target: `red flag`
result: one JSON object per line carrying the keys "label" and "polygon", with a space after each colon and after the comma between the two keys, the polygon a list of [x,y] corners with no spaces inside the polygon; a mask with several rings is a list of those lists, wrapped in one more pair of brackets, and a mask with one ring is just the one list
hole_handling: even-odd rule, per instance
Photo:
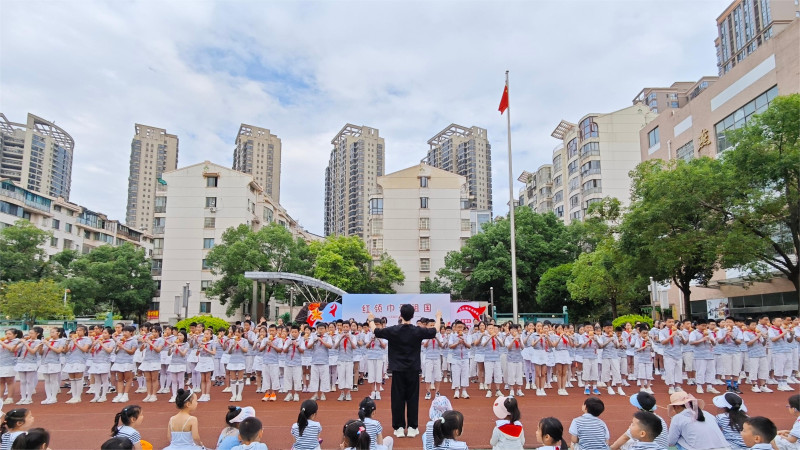
{"label": "red flag", "polygon": [[506,85],[504,89],[502,97],[500,103],[499,108],[498,108],[501,114],[502,115],[508,107],[509,105],[508,90],[508,86]]}

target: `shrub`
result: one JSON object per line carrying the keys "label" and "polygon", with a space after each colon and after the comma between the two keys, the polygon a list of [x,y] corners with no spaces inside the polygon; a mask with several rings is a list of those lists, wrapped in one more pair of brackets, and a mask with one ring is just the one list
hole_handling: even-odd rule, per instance
{"label": "shrub", "polygon": [[195,322],[204,324],[206,328],[213,328],[216,332],[220,327],[228,329],[229,324],[226,320],[208,315],[201,316],[197,316],[185,319],[178,322],[175,326],[180,329],[188,331],[190,323]]}
{"label": "shrub", "polygon": [[647,323],[651,328],[653,325],[653,321],[650,317],[634,314],[628,314],[614,319],[612,323],[615,328],[618,326],[624,326],[625,323],[630,323],[635,326],[636,323],[639,322]]}

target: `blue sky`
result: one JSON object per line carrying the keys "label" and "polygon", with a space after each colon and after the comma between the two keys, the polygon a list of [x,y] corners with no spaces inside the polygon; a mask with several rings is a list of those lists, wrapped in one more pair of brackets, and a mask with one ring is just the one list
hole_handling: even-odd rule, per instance
{"label": "blue sky", "polygon": [[427,150],[426,140],[451,123],[486,128],[493,147],[494,213],[505,214],[508,196],[505,120],[497,111],[506,69],[511,71],[514,176],[548,162],[557,141],[549,135],[561,119],[576,121],[585,114],[623,109],[644,86],[662,86],[716,74],[715,19],[728,4],[728,0],[511,1],[330,1],[326,2],[188,1],[41,1],[3,0],[0,8],[0,109],[10,120],[23,122],[28,111],[57,123],[76,139],[71,201],[124,220],[130,146],[134,122],[161,127],[180,137],[180,167],[207,160],[230,166],[235,136],[241,122],[268,128],[283,140],[281,202],[310,232],[323,233],[324,171],[333,137],[346,122],[378,128],[386,141],[386,173],[418,163]]}

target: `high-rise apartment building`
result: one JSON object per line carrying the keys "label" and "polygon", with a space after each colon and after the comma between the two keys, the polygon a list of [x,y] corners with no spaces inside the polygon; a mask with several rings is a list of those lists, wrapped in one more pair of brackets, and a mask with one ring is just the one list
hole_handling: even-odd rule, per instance
{"label": "high-rise apartment building", "polygon": [[[527,206],[538,213],[545,213],[553,211],[553,191],[555,187],[559,187],[563,184],[562,179],[559,179],[559,184],[554,187],[554,183],[552,175],[553,167],[551,164],[546,164],[539,167],[537,171],[533,172],[523,171],[517,180],[525,184],[524,188],[520,189],[518,206]],[[560,145],[557,150],[561,148]]]}
{"label": "high-rise apartment building", "polygon": [[177,169],[178,155],[178,136],[167,133],[165,129],[158,128],[139,124],[135,124],[135,132],[131,145],[131,153],[129,170],[126,224],[131,227],[140,230],[153,231],[153,225],[154,213],[160,206],[155,203],[156,191],[163,173]]}
{"label": "high-rise apartment building", "polygon": [[657,116],[647,105],[640,103],[611,113],[586,115],[576,124],[562,120],[551,135],[562,142],[553,152],[552,177],[552,205],[554,213],[566,223],[583,219],[589,206],[605,197],[616,197],[624,206],[630,203],[630,179],[628,175],[641,161],[639,145],[639,131]]}
{"label": "high-rise apartment building", "polygon": [[797,0],[734,0],[717,19],[718,36],[715,40],[717,55],[719,75],[725,74],[755,51],[759,47],[786,28],[796,17],[800,17]]}
{"label": "high-rise apartment building", "polygon": [[0,177],[10,180],[31,191],[52,197],[61,197],[68,200],[70,195],[74,140],[68,133],[53,123],[29,113],[25,124],[11,122],[0,112]]}
{"label": "high-rise apartment building", "polygon": [[385,170],[385,143],[378,129],[350,124],[346,124],[331,142],[333,146],[325,173],[325,235],[348,236],[355,235],[367,239],[366,218],[369,196],[378,192],[377,178],[383,175]]}
{"label": "high-rise apartment building", "polygon": [[266,195],[270,197],[276,202],[280,201],[281,148],[281,140],[267,129],[245,124],[241,124],[236,140],[233,158],[233,169],[253,175],[254,180],[262,186]]}
{"label": "high-rise apartment building", "polygon": [[394,287],[398,293],[420,293],[420,282],[428,278],[434,278],[437,270],[443,267],[446,254],[460,249],[472,234],[473,226],[470,205],[465,177],[424,164],[419,164],[378,178],[379,190],[369,199],[369,239],[367,243],[374,259],[378,259],[385,253],[393,258],[405,275],[404,284]]}
{"label": "high-rise apartment building", "polygon": [[470,204],[470,208],[480,210],[492,210],[492,183],[491,160],[491,146],[488,140],[486,129],[474,126],[470,128],[455,124],[451,124],[428,140],[429,150],[422,162],[431,166],[466,177]]}

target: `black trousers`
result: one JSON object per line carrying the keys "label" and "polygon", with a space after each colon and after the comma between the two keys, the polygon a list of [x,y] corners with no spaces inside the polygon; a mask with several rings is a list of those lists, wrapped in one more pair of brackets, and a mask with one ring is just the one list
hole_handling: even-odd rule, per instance
{"label": "black trousers", "polygon": [[418,428],[419,392],[419,371],[392,371],[391,387],[391,399],[392,427],[395,431],[400,428]]}

